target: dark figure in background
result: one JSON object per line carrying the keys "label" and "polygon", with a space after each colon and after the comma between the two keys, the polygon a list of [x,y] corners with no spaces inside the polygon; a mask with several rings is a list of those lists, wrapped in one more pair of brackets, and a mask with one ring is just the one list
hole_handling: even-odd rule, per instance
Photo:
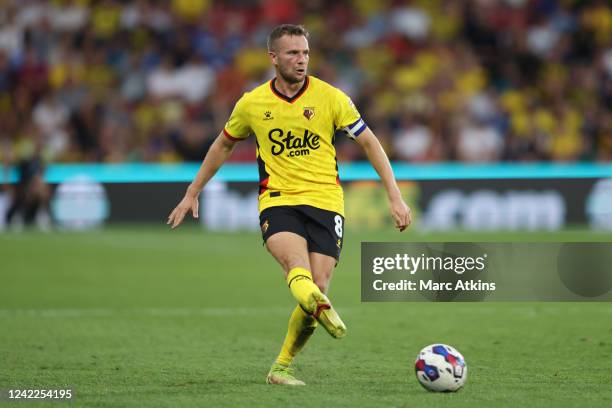
{"label": "dark figure in background", "polygon": [[16,165],[18,180],[14,187],[13,193],[13,200],[6,214],[6,225],[10,226],[15,214],[22,213],[24,224],[29,227],[34,222],[37,214],[40,209],[47,210],[50,196],[50,190],[43,178],[44,168],[44,164],[39,148],[30,156],[19,160]]}

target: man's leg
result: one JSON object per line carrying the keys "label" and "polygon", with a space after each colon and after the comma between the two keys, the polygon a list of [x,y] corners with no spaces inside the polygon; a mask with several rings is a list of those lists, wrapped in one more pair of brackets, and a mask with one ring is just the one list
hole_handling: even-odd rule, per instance
{"label": "man's leg", "polygon": [[[315,318],[308,314],[298,304],[290,317],[288,330],[280,352],[276,360],[276,364],[282,367],[288,367],[292,362],[294,358],[304,346],[313,333],[317,326],[317,322]],[[335,258],[318,253],[310,252],[309,259],[312,271],[312,275],[314,282],[318,287],[321,292],[326,293],[328,289],[332,274],[333,269],[336,263]]]}
{"label": "man's leg", "polygon": [[[278,363],[285,366],[289,366],[295,356],[304,346],[317,327],[317,322],[315,318],[305,312],[299,304],[294,310],[290,318],[289,323],[288,331],[280,353],[276,361]],[[321,292],[326,293],[336,260],[332,257],[316,253],[310,253],[309,255],[314,283],[318,286]]]}
{"label": "man's leg", "polygon": [[306,241],[303,237],[291,232],[279,232],[269,237],[266,243],[267,248],[282,266],[286,275],[286,280],[292,294],[304,311],[318,320],[333,338],[342,338],[346,333],[346,327],[332,307],[330,301],[313,281]]}
{"label": "man's leg", "polygon": [[22,211],[25,203],[25,194],[23,191],[23,187],[20,185],[15,188],[13,198],[8,210],[5,216],[5,222],[7,226],[10,226],[13,218],[17,213]]}
{"label": "man's leg", "polygon": [[312,281],[306,240],[301,236],[292,232],[283,231],[275,234],[269,237],[266,242],[266,247],[271,254],[283,268],[284,275],[290,288],[292,294],[300,304],[307,310],[307,303],[313,290],[317,289]]}
{"label": "man's leg", "polygon": [[268,384],[299,385],[305,385],[304,382],[295,378],[291,369],[289,368],[294,358],[301,350],[312,335],[317,325],[317,321],[311,316],[304,312],[301,306],[297,305],[293,311],[289,320],[287,333],[283,342],[280,352],[271,368],[267,378]]}
{"label": "man's leg", "polygon": [[[299,235],[289,232],[279,232],[269,237],[266,243],[267,248],[283,268],[287,282],[293,295],[299,303],[290,317],[287,334],[280,352],[267,378],[267,382],[273,384],[304,385],[302,381],[295,379],[288,368],[296,354],[301,350],[314,331],[317,325],[314,314],[329,326],[334,325],[331,334],[334,329],[336,334],[341,330],[345,330],[344,326],[332,309],[329,301],[313,281],[313,277],[310,271],[310,263],[306,240]],[[325,305],[326,309],[319,310],[319,305]],[[320,272],[316,276],[323,276]]]}
{"label": "man's leg", "polygon": [[313,278],[315,283],[323,293],[327,293],[331,279],[333,270],[336,264],[336,259],[330,256],[315,252],[309,252],[309,259]]}
{"label": "man's leg", "polygon": [[[271,384],[304,385],[302,381],[296,379],[288,369],[295,356],[303,347],[314,331],[316,324],[316,320],[304,311],[299,303],[292,313],[289,321],[287,333],[280,352],[267,377],[267,382]],[[282,267],[286,279],[291,271],[309,272],[310,267],[308,257],[306,240],[298,234],[287,232],[279,232],[267,238],[266,247]],[[305,294],[298,294],[299,298],[305,298]],[[306,282],[302,282],[302,289]]]}

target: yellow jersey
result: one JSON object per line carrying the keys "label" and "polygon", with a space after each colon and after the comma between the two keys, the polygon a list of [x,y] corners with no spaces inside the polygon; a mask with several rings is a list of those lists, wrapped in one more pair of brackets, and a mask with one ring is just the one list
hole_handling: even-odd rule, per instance
{"label": "yellow jersey", "polygon": [[341,91],[327,83],[312,76],[306,76],[303,86],[295,96],[287,97],[277,90],[273,79],[244,94],[236,104],[223,132],[231,140],[242,140],[253,134],[256,138],[259,175],[259,211],[275,206],[290,205],[308,205],[344,215],[343,191],[340,185],[334,141],[336,130],[340,129],[353,139],[366,129],[366,125],[349,97]]}

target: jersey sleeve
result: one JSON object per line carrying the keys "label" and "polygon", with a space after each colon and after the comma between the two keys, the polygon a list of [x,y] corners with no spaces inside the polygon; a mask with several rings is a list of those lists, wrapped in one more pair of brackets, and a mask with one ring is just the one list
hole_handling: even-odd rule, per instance
{"label": "jersey sleeve", "polygon": [[336,128],[345,131],[350,138],[355,139],[368,127],[361,117],[357,109],[350,98],[346,94],[339,90],[337,90],[336,94],[335,109],[336,107],[335,118],[335,124]]}
{"label": "jersey sleeve", "polygon": [[237,102],[223,130],[224,135],[230,139],[236,141],[244,140],[250,135],[251,129],[248,120],[246,97],[246,93]]}

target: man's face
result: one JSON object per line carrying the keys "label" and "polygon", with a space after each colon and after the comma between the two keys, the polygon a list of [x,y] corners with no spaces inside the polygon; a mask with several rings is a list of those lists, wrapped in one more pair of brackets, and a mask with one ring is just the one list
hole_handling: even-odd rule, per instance
{"label": "man's face", "polygon": [[278,74],[286,81],[290,83],[300,83],[305,79],[309,58],[308,40],[303,36],[297,35],[285,35],[275,41],[274,49],[269,52],[273,65],[276,67]]}

